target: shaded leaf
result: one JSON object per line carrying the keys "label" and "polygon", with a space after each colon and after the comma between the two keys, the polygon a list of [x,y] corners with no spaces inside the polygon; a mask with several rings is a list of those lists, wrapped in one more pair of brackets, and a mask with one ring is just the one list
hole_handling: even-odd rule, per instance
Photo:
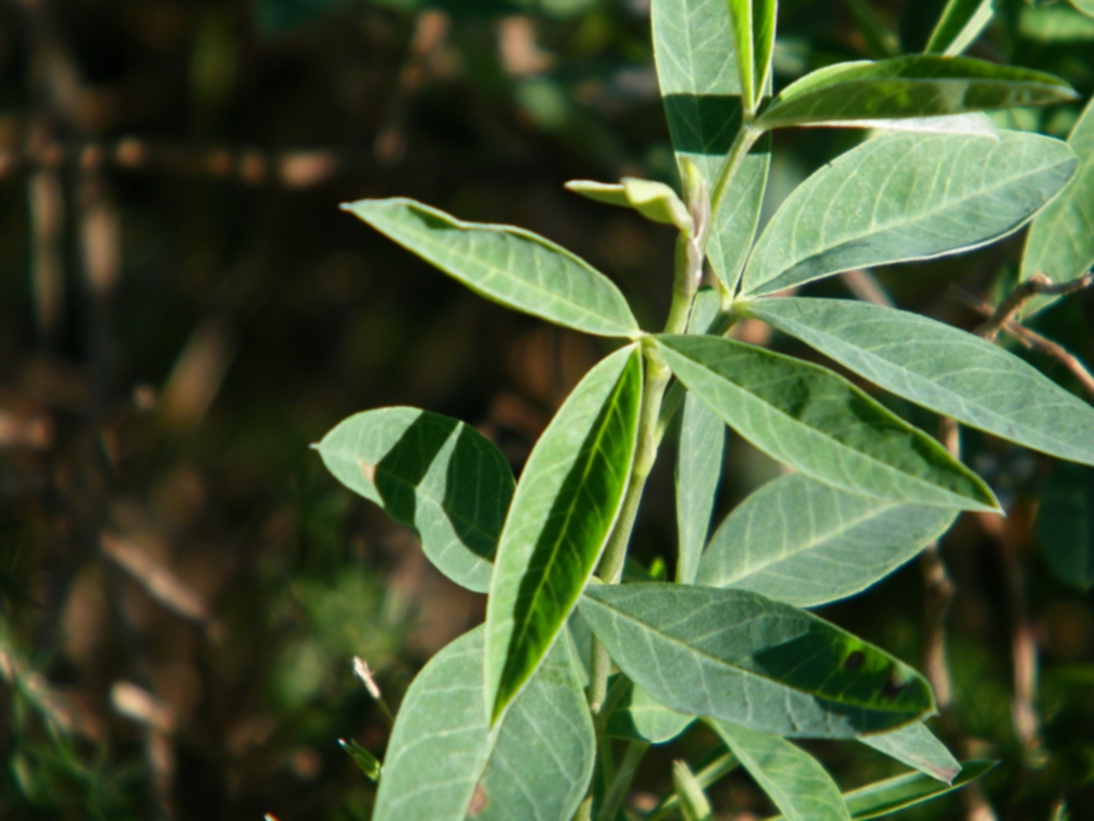
{"label": "shaded leaf", "polygon": [[674,791],[679,800],[680,812],[685,821],[711,821],[713,815],[711,806],[702,785],[685,761],[676,759],[673,763],[673,777]]}
{"label": "shaded leaf", "polygon": [[497,726],[491,731],[484,708],[484,629],[480,627],[460,638],[438,653],[415,678],[402,703],[389,743],[373,821],[403,821],[412,817],[440,821],[535,819],[539,821],[562,821],[572,816],[583,797],[592,774],[595,755],[595,737],[587,706],[564,642],[560,643]]}
{"label": "shaded leaf", "polygon": [[712,721],[711,726],[776,806],[792,821],[851,821],[838,787],[829,774],[814,757],[785,739],[778,736],[757,732],[736,725]]}
{"label": "shaded leaf", "polygon": [[679,735],[694,721],[694,717],[681,714],[662,705],[639,686],[631,682],[624,693],[613,707],[608,717],[607,725],[608,733],[617,738],[644,741],[654,744],[660,744],[670,741]]}
{"label": "shaded leaf", "polygon": [[381,761],[354,740],[347,741],[339,738],[338,743],[342,748],[354,761],[362,772],[373,782],[379,782],[382,768]]}
{"label": "shaded leaf", "polygon": [[657,337],[658,348],[677,377],[732,427],[766,454],[817,480],[852,493],[915,505],[976,510],[997,510],[996,499],[982,480],[954,459],[935,440],[904,422],[842,378],[827,369],[733,340],[719,338],[665,335]]}
{"label": "shaded leaf", "polygon": [[888,133],[870,140],[814,173],[783,202],[757,242],[745,272],[742,291],[746,296],[767,294],[846,270],[958,253],[989,244],[1018,229],[1069,180],[1077,164],[1072,152],[1062,141],[1023,132],[1000,132],[998,141],[974,136]]}
{"label": "shaded leaf", "polygon": [[486,680],[489,712],[495,722],[537,667],[562,628],[598,562],[621,506],[634,455],[642,390],[641,351],[634,345],[616,352],[594,367],[571,393],[533,449],[524,468],[501,535],[487,606]]}
{"label": "shaded leaf", "polygon": [[729,0],[729,5],[742,98],[749,111],[755,111],[761,100],[768,85],[775,34],[776,0]]}
{"label": "shaded leaf", "polygon": [[863,61],[836,64],[814,71],[785,88],[757,120],[756,127],[768,129],[791,126],[814,125],[827,122],[938,116],[1022,106],[1066,102],[1076,99],[1076,92],[1063,80],[1042,72],[970,58],[927,55],[911,55],[873,62]]}
{"label": "shaded leaf", "polygon": [[513,227],[460,221],[440,210],[403,198],[361,200],[342,207],[487,299],[578,331],[609,337],[633,336],[639,328],[623,295],[610,280],[570,252],[529,231]]}
{"label": "shaded leaf", "polygon": [[[1069,281],[1082,275],[1094,265],[1094,100],[1090,100],[1067,140],[1079,161],[1078,171],[1057,197],[1036,216],[1031,224],[1022,263],[1021,279],[1026,280],[1036,273],[1046,274],[1055,282]],[[1055,301],[1056,297],[1037,296],[1022,311],[1027,315]]]}
{"label": "shaded leaf", "polygon": [[347,418],[328,433],[317,447],[327,469],[345,486],[384,508],[396,520],[417,530],[425,554],[440,571],[458,584],[480,593],[488,589],[494,554],[515,482],[509,465],[497,447],[471,427],[451,417],[407,407],[392,407],[363,412]]}
{"label": "shaded leaf", "polygon": [[872,784],[844,794],[844,799],[854,821],[882,817],[923,803],[946,794],[980,778],[994,767],[996,762],[984,761],[965,761],[962,766],[961,772],[950,785],[944,784],[925,775],[917,773],[899,776]]}
{"label": "shaded leaf", "polygon": [[940,17],[926,45],[925,52],[954,56],[961,54],[971,45],[990,22],[994,14],[997,0],[949,0]]}
{"label": "shaded leaf", "polygon": [[896,727],[934,711],[930,687],[922,677],[882,651],[800,609],[746,591],[657,583],[591,585],[581,599],[580,610],[619,668],[658,701],[679,712],[723,720],[763,732],[799,737],[842,738]]}
{"label": "shaded leaf", "polygon": [[851,300],[789,298],[756,300],[745,311],[808,344],[877,385],[908,400],[996,436],[1065,459],[1094,465],[1094,408],[1013,355],[975,335],[916,314]]}
{"label": "shaded leaf", "polygon": [[954,511],[907,505],[846,493],[796,472],[773,480],[749,496],[721,524],[704,553],[696,582],[707,586],[744,588],[796,606],[816,606],[860,592],[917,555],[924,546],[940,536],[957,517]]}
{"label": "shaded leaf", "polygon": [[860,737],[859,741],[946,784],[951,784],[961,770],[961,766],[942,742],[920,721],[886,733],[869,735]]}
{"label": "shaded leaf", "polygon": [[[682,165],[686,159],[694,162],[709,190],[713,188],[721,166],[741,124],[741,87],[738,80],[729,11],[726,0],[657,0],[651,9],[655,61],[668,124],[682,180],[687,178]],[[770,160],[767,142],[757,145],[742,166],[714,219],[707,248],[710,265],[729,291],[733,291],[752,240],[759,217]]]}
{"label": "shaded leaf", "polygon": [[1094,468],[1058,462],[1045,487],[1037,515],[1036,530],[1038,540],[1049,564],[1060,580],[1078,589],[1089,590],[1094,584]]}
{"label": "shaded leaf", "polygon": [[681,417],[681,424],[676,466],[676,512],[678,535],[678,556],[677,581],[687,584],[695,581],[701,554],[707,539],[723,465],[726,436],[726,424],[702,400],[689,392],[685,397]]}

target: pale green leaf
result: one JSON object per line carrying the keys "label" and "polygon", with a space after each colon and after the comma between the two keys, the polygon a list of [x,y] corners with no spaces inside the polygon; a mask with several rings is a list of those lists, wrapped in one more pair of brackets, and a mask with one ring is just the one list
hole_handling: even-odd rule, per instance
{"label": "pale green leaf", "polygon": [[757,120],[756,127],[765,129],[822,124],[826,122],[940,116],[1021,106],[1067,102],[1077,99],[1075,91],[1062,80],[1047,73],[970,58],[929,55],[911,55],[873,62],[863,61],[836,64],[814,71],[785,88]]}
{"label": "pale green leaf", "polygon": [[500,539],[487,608],[486,682],[489,712],[495,722],[539,665],[565,623],[580,594],[595,569],[618,514],[629,479],[635,449],[642,390],[641,352],[635,345],[613,353],[591,370],[571,393],[533,449],[520,477]]}
{"label": "pale green leaf", "polygon": [[1054,44],[1087,44],[1094,36],[1094,14],[1080,13],[1079,6],[1073,2],[1071,6],[1061,3],[1049,6],[1042,5],[1034,8],[1024,4],[1019,8],[1018,34],[1023,38],[1035,41],[1041,46],[1050,46]]}
{"label": "pale green leaf", "polygon": [[961,770],[961,766],[942,742],[920,721],[886,733],[868,735],[860,737],[859,741],[946,784],[951,784]]}
{"label": "pale green leaf", "polygon": [[[694,162],[710,193],[726,155],[741,125],[741,89],[737,74],[730,17],[726,0],[654,0],[651,10],[655,61],[668,124],[682,180],[688,178],[682,165],[686,159]],[[732,293],[735,287],[758,222],[770,161],[768,143],[761,141],[744,162],[714,219],[707,247],[708,258],[715,273]]]}
{"label": "pale green leaf", "polygon": [[958,253],[989,244],[1018,229],[1071,178],[1077,162],[1066,143],[1043,136],[1018,132],[1001,132],[998,141],[963,135],[885,134],[864,143],[813,174],[784,201],[757,242],[745,272],[742,289],[745,295],[768,294],[846,270]]}
{"label": "pale green leaf", "polygon": [[920,773],[907,774],[881,781],[844,794],[844,799],[854,821],[883,817],[940,797],[980,778],[995,766],[995,762],[985,761],[965,761],[960,773],[951,784],[947,785]]}
{"label": "pale green leaf", "polygon": [[1090,17],[1094,18],[1094,0],[1070,0],[1072,5],[1078,10]]}
{"label": "pale green leaf", "polygon": [[673,777],[674,791],[679,800],[680,813],[685,821],[712,821],[713,817],[712,808],[701,783],[685,761],[676,759],[673,763]]}
{"label": "pale green leaf", "polygon": [[669,335],[657,337],[658,348],[677,377],[715,411],[731,427],[768,455],[819,481],[855,494],[910,504],[969,510],[998,510],[998,505],[991,491],[980,478],[952,458],[938,442],[892,414],[853,385],[825,368],[729,339]]}
{"label": "pale green leaf", "polygon": [[[1094,99],[1091,99],[1071,133],[1067,142],[1078,158],[1079,170],[1057,197],[1036,216],[1031,224],[1022,263],[1021,277],[1024,281],[1036,273],[1046,274],[1055,282],[1069,281],[1082,275],[1094,265]],[[1053,302],[1056,298],[1038,296],[1027,305],[1023,312],[1027,315]]]}
{"label": "pale green leaf", "polygon": [[700,399],[689,392],[685,397],[681,417],[681,424],[676,466],[676,512],[678,535],[677,582],[694,583],[699,564],[700,557],[708,535],[722,469],[725,448],[726,424]]}
{"label": "pale green leaf", "polygon": [[572,817],[591,779],[595,756],[595,738],[589,712],[564,642],[560,642],[499,723],[491,730],[484,707],[484,629],[480,627],[460,638],[436,655],[417,676],[403,700],[387,749],[373,820],[492,821],[563,821]]}
{"label": "pale green leaf", "polygon": [[592,200],[620,207],[631,208],[646,218],[654,222],[671,225],[688,234],[693,231],[694,226],[692,217],[674,189],[664,183],[631,177],[625,177],[617,184],[601,183],[588,180],[574,180],[566,183],[565,187],[571,191]]}
{"label": "pale green leaf", "polygon": [[1039,543],[1052,569],[1063,582],[1083,590],[1089,590],[1094,584],[1094,468],[1064,463],[1055,465],[1043,492],[1037,516],[1036,531]]}
{"label": "pale green leaf", "polygon": [[450,417],[409,407],[390,407],[354,414],[332,429],[317,446],[326,467],[345,486],[384,508],[396,520],[417,530],[426,556],[441,572],[459,584],[477,592],[485,592],[489,586],[493,558],[514,485],[513,473],[498,448],[474,429]]}
{"label": "pale green leaf", "polygon": [[776,14],[776,0],[728,0],[736,50],[737,65],[742,99],[750,112],[755,112],[769,83],[771,60],[774,45]]}
{"label": "pale green leaf", "polygon": [[772,801],[790,821],[850,821],[850,816],[837,785],[829,774],[813,756],[781,737],[751,730],[724,722],[710,721],[710,725],[722,739]]}
{"label": "pale green leaf", "polygon": [[900,726],[933,711],[933,700],[928,683],[911,669],[858,638],[802,610],[747,591],[656,583],[593,585],[585,590],[579,609],[620,669],[662,704],[683,713],[728,721],[762,732],[799,737],[845,738]]}
{"label": "pale green leaf", "polygon": [[843,598],[864,590],[918,554],[926,544],[939,537],[957,517],[954,511],[908,505],[850,494],[795,472],[769,482],[742,502],[716,531],[704,553],[696,582],[707,586],[744,588],[796,606],[815,606]]}
{"label": "pale green leaf", "polygon": [[815,348],[851,370],[892,393],[991,434],[1064,459],[1094,465],[1094,407],[1060,387],[1022,360],[974,335],[945,324],[912,313],[856,301],[812,298],[757,299],[745,311]]}
{"label": "pale green leaf", "polygon": [[993,17],[998,0],[949,0],[940,17],[927,43],[925,51],[929,53],[938,53],[950,56],[960,55],[974,42]]}
{"label": "pale green leaf", "polygon": [[680,735],[694,720],[693,716],[684,715],[666,707],[649,695],[645,690],[631,682],[623,694],[613,706],[608,716],[607,729],[612,736],[623,739],[644,741],[654,744],[666,743]]}
{"label": "pale green leaf", "polygon": [[508,226],[463,222],[444,212],[407,198],[362,200],[342,206],[374,228],[486,298],[517,310],[590,334],[614,337],[633,336],[639,329],[624,296],[612,282],[575,255],[529,231]]}

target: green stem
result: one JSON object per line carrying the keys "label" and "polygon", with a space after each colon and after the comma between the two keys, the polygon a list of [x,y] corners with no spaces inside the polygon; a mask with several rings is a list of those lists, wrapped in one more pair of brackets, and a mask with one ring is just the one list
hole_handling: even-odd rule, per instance
{"label": "green stem", "polygon": [[613,821],[625,797],[636,772],[637,767],[649,746],[649,742],[639,741],[632,741],[628,746],[622,763],[610,788],[606,793],[596,816],[597,821]]}
{"label": "green stem", "polygon": [[730,183],[734,178],[757,140],[761,137],[764,131],[751,125],[743,123],[721,167],[711,192],[710,221],[714,223]]}

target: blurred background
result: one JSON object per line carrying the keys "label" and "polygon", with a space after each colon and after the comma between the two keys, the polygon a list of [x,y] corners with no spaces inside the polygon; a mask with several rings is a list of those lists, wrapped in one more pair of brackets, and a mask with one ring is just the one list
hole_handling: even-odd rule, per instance
{"label": "blurred background", "polygon": [[[566,179],[673,178],[672,157],[652,66],[647,0],[6,0],[0,4],[0,635],[0,816],[4,819],[367,819],[375,788],[337,744],[341,737],[382,756],[389,726],[350,668],[354,654],[366,659],[393,706],[427,657],[483,618],[484,600],[441,578],[420,555],[414,535],[335,483],[309,446],[350,413],[387,404],[416,405],[469,421],[500,445],[516,471],[562,397],[606,350],[602,343],[503,311],[436,273],[337,208],[358,197],[413,196],[466,219],[521,224],[569,247],[606,273],[630,295],[646,328],[663,323],[674,245],[670,231],[563,191]],[[1059,472],[1050,460],[969,435],[965,455],[1008,503],[1009,519],[963,518],[942,547],[957,585],[949,637],[956,720],[947,731],[972,756],[1003,760],[983,790],[1002,818],[1047,818],[1066,797],[1077,820],[1094,806],[1094,618],[1088,593],[1094,560],[1076,570],[1040,545],[1035,517],[1042,488]],[[941,2],[783,0],[776,63],[778,85],[826,63],[921,49]],[[956,260],[847,277],[814,287],[814,293],[884,297],[967,328],[980,320],[949,284],[994,304],[1013,275],[1021,238]],[[1066,5],[1014,1],[972,51],[974,55],[1057,72],[1088,98],[1094,90],[1094,21]],[[925,581],[914,564],[869,593],[822,613],[912,662],[922,655]],[[807,174],[864,135],[835,130],[779,133],[771,182],[771,207]],[[666,460],[651,487],[634,554],[639,562],[672,561],[671,464]],[[1080,296],[1049,310],[1038,323],[1076,355],[1094,361],[1092,298]],[[846,789],[897,771],[873,751],[848,745],[813,745]],[[776,471],[763,457],[734,441],[722,495],[724,511]],[[638,783],[651,793],[671,786],[670,758],[702,755],[715,741],[698,729],[653,756]],[[718,807],[762,817],[771,808],[743,775],[715,788]],[[1007,124],[1066,136],[1080,108],[1008,114]],[[1057,359],[1021,352],[1066,386],[1082,388]],[[970,805],[960,797],[933,805],[918,818],[964,817]],[[1080,503],[1053,520],[1081,529],[1093,514]],[[938,421],[894,401],[893,406],[931,431]]]}

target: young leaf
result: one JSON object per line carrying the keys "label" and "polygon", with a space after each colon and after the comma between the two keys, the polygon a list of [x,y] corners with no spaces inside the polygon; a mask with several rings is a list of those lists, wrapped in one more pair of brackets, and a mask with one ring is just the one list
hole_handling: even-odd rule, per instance
{"label": "young leaf", "polygon": [[415,678],[402,704],[388,746],[373,821],[403,821],[412,817],[440,821],[531,819],[538,821],[564,821],[572,816],[583,797],[592,774],[595,755],[595,737],[587,706],[565,643],[561,641],[523,692],[518,696],[499,725],[491,729],[483,709],[484,691],[483,666],[485,631],[482,626],[461,637],[437,654]]}
{"label": "young leaf", "polygon": [[621,207],[631,208],[653,222],[672,225],[688,235],[694,230],[693,219],[674,189],[664,183],[625,176],[618,184],[601,183],[587,180],[574,180],[564,184],[567,189],[592,200]]}
{"label": "young leaf", "polygon": [[977,476],[951,457],[939,443],[900,419],[838,375],[821,367],[736,341],[722,338],[665,335],[657,337],[657,346],[676,376],[732,427],[766,454],[817,480],[849,492],[914,505],[975,510],[998,510],[998,505],[990,489]]}
{"label": "young leaf", "polygon": [[1085,591],[1094,586],[1094,468],[1061,463],[1056,465],[1045,487],[1037,517],[1036,529],[1038,540],[1050,566],[1062,582]]}
{"label": "young leaf", "polygon": [[631,345],[607,357],[587,374],[567,399],[537,443],[524,467],[500,539],[487,608],[486,676],[487,708],[493,724],[528,680],[553,643],[597,565],[622,503],[635,450],[642,385],[641,351]]}
{"label": "young leaf", "polygon": [[619,668],[662,704],[683,713],[728,721],[759,731],[797,737],[843,738],[894,728],[934,711],[930,687],[922,677],[884,652],[802,610],[747,591],[655,583],[623,585],[594,585],[587,588],[579,604],[582,613]]}
{"label": "young leaf", "polygon": [[736,50],[737,65],[742,99],[749,112],[754,112],[758,107],[768,83],[775,34],[776,0],[728,0]]}
{"label": "young leaf", "polygon": [[1075,92],[1066,82],[1046,73],[969,58],[928,55],[912,55],[873,62],[863,61],[836,64],[814,71],[785,88],[757,120],[755,127],[769,129],[784,127],[819,125],[832,122],[939,116],[1020,106],[1068,102],[1078,98]]}
{"label": "young leaf", "polygon": [[[1078,158],[1079,170],[1058,196],[1037,215],[1031,224],[1022,263],[1021,278],[1026,280],[1036,273],[1047,274],[1053,281],[1064,282],[1082,275],[1094,265],[1094,99],[1091,99],[1071,133],[1067,142]],[[1023,310],[1027,315],[1053,302],[1057,297],[1037,296]]]}
{"label": "young leaf", "polygon": [[702,585],[750,590],[786,603],[806,607],[828,603],[860,592],[915,556],[926,544],[940,536],[956,518],[955,511],[906,505],[850,494],[821,483],[797,472],[771,481],[744,500],[718,528],[703,555],[696,581]]}
{"label": "young leaf", "polygon": [[844,799],[854,821],[883,817],[934,799],[966,785],[980,778],[994,767],[996,762],[984,761],[965,761],[959,774],[949,786],[919,773],[902,775],[869,785],[844,794]]}
{"label": "young leaf", "polygon": [[612,708],[607,721],[607,732],[614,737],[630,740],[646,741],[652,744],[666,743],[677,737],[694,721],[694,717],[676,712],[659,703],[640,687],[632,682],[628,685],[626,692]]}
{"label": "young leaf", "polygon": [[[656,0],[651,9],[655,61],[669,129],[682,179],[687,177],[682,166],[686,159],[695,163],[709,191],[713,187],[727,153],[741,125],[741,87],[738,80],[729,11],[726,0]],[[745,161],[733,183],[733,191],[713,218],[707,250],[711,267],[728,290],[733,292],[758,222],[770,160],[767,145],[758,145]]]}
{"label": "young leaf", "polygon": [[354,761],[362,772],[373,782],[378,782],[381,776],[382,764],[373,754],[353,740],[347,741],[343,739],[338,739],[338,743],[342,748]]}
{"label": "young leaf", "polygon": [[585,333],[611,337],[628,337],[640,330],[623,295],[613,283],[578,257],[532,232],[509,226],[463,222],[444,212],[404,198],[359,201],[341,206],[390,238],[486,298],[506,306]]}
{"label": "young leaf", "polygon": [[935,53],[951,56],[959,55],[972,44],[992,19],[998,0],[949,0],[924,49],[928,53]]}
{"label": "young leaf", "polygon": [[1094,407],[1060,387],[1022,360],[974,335],[916,314],[851,300],[788,298],[758,300],[747,305],[746,312],[805,342],[884,389],[973,427],[1059,458],[1094,465]]}
{"label": "young leaf", "polygon": [[998,141],[961,135],[887,134],[871,139],[814,173],[783,202],[756,244],[743,278],[742,293],[754,296],[768,294],[842,271],[961,252],[988,244],[1018,229],[1069,180],[1077,163],[1066,143],[1039,135],[1016,132],[1001,132]]}
{"label": "young leaf", "polygon": [[850,821],[850,816],[837,785],[829,774],[814,757],[785,739],[778,736],[758,732],[724,722],[713,721],[709,723],[761,788],[790,821]]}
{"label": "young leaf", "polygon": [[713,814],[711,806],[702,785],[685,761],[676,759],[673,763],[673,780],[675,793],[679,800],[680,811],[684,821],[713,821]]}
{"label": "young leaf", "polygon": [[942,742],[938,740],[922,722],[917,722],[886,733],[861,736],[859,741],[946,784],[951,784],[961,770],[961,766]]}
{"label": "young leaf", "polygon": [[391,407],[354,414],[332,429],[317,446],[326,467],[345,486],[384,508],[394,519],[417,530],[426,556],[441,572],[460,585],[479,593],[488,590],[493,557],[515,483],[509,465],[497,447],[474,429],[451,417],[407,407]]}

